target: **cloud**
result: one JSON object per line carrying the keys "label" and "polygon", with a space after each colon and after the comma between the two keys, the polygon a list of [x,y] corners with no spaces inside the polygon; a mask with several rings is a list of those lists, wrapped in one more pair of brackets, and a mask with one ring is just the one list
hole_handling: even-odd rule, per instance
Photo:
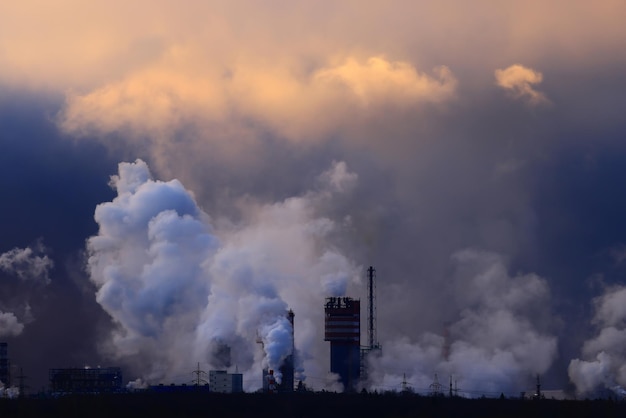
{"label": "cloud", "polygon": [[[44,253],[48,250],[43,244],[43,240],[38,240],[32,247],[20,248],[14,248],[0,255],[0,271],[20,279],[17,290],[13,290],[14,296],[5,300],[0,300],[0,307],[4,308],[9,307],[13,312],[0,311],[0,336],[16,336],[21,334],[26,324],[35,320],[29,301],[33,287],[41,285],[45,286],[50,283],[49,273],[55,263]],[[17,318],[15,312],[20,312],[21,321]]]}
{"label": "cloud", "polygon": [[[319,378],[327,370],[328,347],[318,337],[323,320],[316,299],[345,292],[358,297],[355,262],[374,264],[381,275],[379,332],[386,348],[404,341],[424,348],[424,359],[437,352],[443,322],[464,324],[494,339],[479,323],[504,330],[497,354],[461,332],[456,348],[490,372],[484,376],[498,380],[496,365],[502,364],[506,383],[523,374],[525,347],[506,332],[510,327],[549,353],[550,333],[528,312],[502,310],[491,299],[455,299],[455,309],[442,309],[451,294],[451,269],[476,262],[449,259],[458,248],[485,248],[512,259],[489,262],[507,266],[500,275],[514,282],[521,268],[551,279],[560,311],[584,303],[589,294],[572,280],[591,263],[584,255],[614,244],[620,224],[608,211],[601,226],[588,216],[607,207],[618,213],[619,203],[596,205],[606,194],[605,182],[621,171],[621,146],[624,60],[625,2],[571,0],[564,15],[562,2],[519,1],[423,2],[400,0],[391,7],[385,2],[276,1],[271,5],[233,0],[187,1],[184,8],[173,2],[60,0],[54,3],[28,0],[0,3],[0,92],[10,141],[2,141],[1,157],[33,164],[5,164],[7,187],[32,202],[50,201],[55,186],[72,196],[72,213],[89,215],[80,225],[56,223],[68,215],[67,207],[54,206],[30,220],[22,213],[30,232],[44,227],[68,232],[54,239],[59,260],[95,232],[90,213],[96,202],[112,203],[112,197],[89,183],[114,171],[113,162],[141,157],[150,163],[150,171],[139,163],[122,166],[114,185],[118,200],[98,211],[99,240],[93,250],[104,261],[92,275],[102,305],[80,300],[92,313],[79,318],[90,336],[105,307],[120,329],[103,342],[104,349],[152,376],[173,376],[189,358],[214,359],[222,339],[244,348],[255,323],[239,321],[255,315],[252,308],[279,311],[286,305],[296,310],[297,341],[314,360],[304,360],[307,375]],[[547,95],[560,106],[553,112],[523,113],[503,104],[512,97],[527,104]],[[522,75],[504,87],[495,87],[494,69],[505,72],[511,63],[523,63]],[[598,162],[583,178],[576,160],[589,139]],[[268,300],[247,308],[227,297],[246,283],[254,290],[241,293],[255,303],[262,292]],[[237,351],[242,364],[262,363],[265,354],[259,347]],[[169,282],[178,249],[188,250],[189,263],[179,268],[180,282]],[[102,153],[102,144],[110,148],[98,167],[82,162],[80,173],[64,164],[71,159],[89,161]],[[576,340],[581,323],[567,320],[561,341]],[[212,303],[185,306],[188,285]],[[59,302],[31,300],[34,314]],[[195,253],[203,239],[217,239],[216,248]],[[193,344],[189,348],[176,345],[178,327]],[[193,334],[185,325],[205,321],[210,325]],[[57,115],[61,133],[41,118]],[[508,285],[523,294],[532,294],[531,286]],[[83,143],[56,143],[68,137],[83,137]],[[26,322],[20,309],[0,306]],[[152,336],[172,351],[160,353]],[[60,280],[69,266],[57,263]],[[316,176],[338,160],[324,179]],[[11,178],[20,178],[34,187],[22,187]],[[89,192],[72,193],[70,183]],[[80,343],[89,348],[93,341],[81,338]],[[174,234],[177,225],[187,238]],[[25,285],[16,279],[5,286]],[[514,298],[500,288],[501,297]],[[197,272],[187,266],[201,263]],[[69,290],[63,300],[75,298]]]}
{"label": "cloud", "polygon": [[[584,55],[592,54],[603,55],[607,51],[596,47],[618,48],[625,32],[620,18],[623,14],[624,4],[618,0],[604,0],[591,4],[583,0],[572,0],[567,14],[563,14],[561,3],[514,1],[497,4],[485,0],[464,4],[449,0],[434,3],[399,0],[392,9],[383,1],[371,1],[366,5],[352,1],[342,3],[305,1],[293,4],[281,0],[271,7],[246,1],[189,1],[183,9],[170,2],[156,3],[145,0],[138,0],[130,4],[119,0],[84,3],[76,0],[60,0],[52,7],[42,0],[26,0],[18,3],[5,3],[0,6],[0,58],[3,69],[2,77],[7,81],[49,87],[59,86],[63,90],[71,86],[93,88],[159,61],[164,51],[174,48],[178,51],[193,50],[199,59],[229,65],[257,55],[269,61],[301,60],[305,63],[355,50],[367,50],[368,55],[386,53],[396,56],[429,57],[449,56],[450,61],[466,60],[476,65],[501,59],[522,60],[552,51],[558,60],[585,62]],[[421,25],[410,25],[418,20]]]}
{"label": "cloud", "polygon": [[296,345],[301,349],[304,368],[320,376],[325,349],[310,321],[322,322],[323,297],[334,291],[343,295],[357,274],[357,267],[333,247],[327,236],[339,227],[330,220],[315,213],[321,202],[332,198],[336,192],[324,179],[355,179],[342,162],[338,162],[320,177],[324,189],[274,203],[261,204],[244,199],[241,204],[243,218],[239,223],[225,220],[215,223],[199,207],[190,192],[177,180],[167,182],[153,181],[146,162],[139,161],[119,164],[119,172],[111,181],[118,197],[97,207],[95,216],[100,232],[88,240],[88,270],[92,281],[97,287],[96,299],[118,326],[102,344],[107,355],[131,363],[145,381],[158,382],[186,374],[190,358],[222,368],[224,359],[217,355],[224,344],[230,348],[231,362],[247,375],[249,390],[260,386],[260,366],[277,369],[293,344],[291,325],[285,315],[289,306],[295,310],[298,329]]}
{"label": "cloud", "polygon": [[0,337],[15,336],[20,335],[24,328],[24,324],[19,322],[17,318],[14,313],[8,312],[4,312],[0,311]]}
{"label": "cloud", "polygon": [[49,272],[53,267],[55,263],[45,253],[46,249],[40,240],[33,247],[19,248],[15,248],[4,253],[0,254],[0,270],[15,276],[25,281],[40,281],[45,284],[50,283]]}
{"label": "cloud", "polygon": [[626,287],[620,285],[606,289],[604,294],[594,299],[595,313],[593,321],[599,329],[599,333],[595,337],[585,341],[582,350],[582,359],[578,358],[571,360],[568,369],[570,380],[575,384],[577,391],[581,394],[588,394],[595,390],[602,388],[610,389],[620,393],[626,388],[626,354],[623,349],[626,344]]}
{"label": "cloud", "polygon": [[332,187],[333,190],[337,192],[347,192],[353,190],[356,186],[358,182],[358,174],[349,171],[347,165],[344,161],[334,161],[331,168],[322,174],[320,178],[324,183]]}
{"label": "cloud", "polygon": [[4,398],[15,399],[19,396],[19,387],[12,386],[10,387],[6,387],[4,383],[0,381],[0,397]]}
{"label": "cloud", "polygon": [[540,84],[543,79],[543,75],[539,72],[523,66],[519,64],[515,64],[503,69],[499,69],[495,70],[495,76],[497,85],[510,93],[513,97],[527,101],[530,105],[537,105],[550,103],[545,94],[534,89],[532,85]]}
{"label": "cloud", "polygon": [[507,271],[506,259],[499,254],[471,249],[456,252],[452,257],[456,270],[452,285],[452,293],[446,308],[457,315],[457,319],[447,325],[444,336],[425,332],[416,343],[404,337],[384,343],[381,356],[372,360],[372,387],[394,386],[402,380],[402,374],[406,372],[406,379],[416,388],[428,388],[435,374],[446,376],[452,375],[464,390],[495,391],[519,393],[531,376],[545,373],[555,360],[557,351],[557,338],[546,332],[545,313],[550,305],[550,291],[546,280],[534,274],[510,276]]}
{"label": "cloud", "polygon": [[167,62],[159,66],[138,71],[120,81],[114,82],[85,94],[73,94],[68,97],[67,106],[60,118],[61,126],[68,132],[76,135],[87,134],[105,134],[120,131],[142,136],[169,136],[185,125],[191,124],[202,128],[214,125],[237,125],[242,120],[252,120],[293,141],[319,139],[336,132],[342,132],[358,123],[366,123],[367,114],[389,108],[411,108],[426,103],[441,104],[454,97],[457,82],[451,71],[445,67],[435,68],[433,76],[419,72],[408,62],[388,60],[378,56],[362,60],[349,56],[339,62],[316,69],[307,74],[299,75],[279,63],[262,66],[234,66],[226,77],[209,70],[198,76],[196,68],[178,68]]}

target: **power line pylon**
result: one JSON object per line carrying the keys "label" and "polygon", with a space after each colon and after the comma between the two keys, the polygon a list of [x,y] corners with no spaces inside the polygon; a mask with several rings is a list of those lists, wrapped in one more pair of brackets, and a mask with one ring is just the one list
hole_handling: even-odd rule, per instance
{"label": "power line pylon", "polygon": [[208,374],[204,371],[200,369],[199,361],[197,364],[197,369],[192,372],[193,375],[195,375],[194,381],[196,386],[200,387],[202,383],[204,384],[208,384],[208,382],[202,377],[207,375]]}
{"label": "power line pylon", "polygon": [[20,366],[20,373],[17,377],[19,381],[19,392],[18,396],[21,398],[25,397],[25,392],[28,387],[25,383],[25,379],[28,377],[23,374],[23,370]]}

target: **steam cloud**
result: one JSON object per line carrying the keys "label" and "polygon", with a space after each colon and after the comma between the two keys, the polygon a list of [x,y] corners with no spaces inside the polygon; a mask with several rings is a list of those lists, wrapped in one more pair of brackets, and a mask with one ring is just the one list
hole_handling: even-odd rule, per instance
{"label": "steam cloud", "polygon": [[[46,286],[50,283],[49,273],[54,265],[53,261],[45,254],[46,249],[42,240],[38,240],[33,247],[19,248],[14,248],[4,253],[0,254],[0,270],[10,276],[14,276],[20,279],[22,285],[30,288],[40,285]],[[21,310],[21,322],[15,312],[7,311],[6,302],[0,300],[0,337],[7,336],[15,336],[20,335],[23,331],[26,323],[34,320],[28,301],[28,293],[29,289],[24,295],[23,305],[18,307],[15,306],[9,307],[12,311]]]}
{"label": "steam cloud", "polygon": [[5,386],[4,383],[0,381],[0,398],[5,398],[14,399],[18,397],[19,395],[19,388],[14,386],[8,387]]}
{"label": "steam cloud", "polygon": [[38,241],[33,248],[29,247],[23,248],[15,248],[0,255],[0,270],[18,277],[23,280],[41,281],[46,284],[50,283],[49,275],[49,271],[53,268],[54,264],[52,260],[45,254],[45,248],[42,241]]}
{"label": "steam cloud", "polygon": [[10,312],[4,312],[0,311],[0,337],[9,336],[16,336],[21,334],[24,328],[24,324],[20,322],[17,318],[14,313]]}
{"label": "steam cloud", "polygon": [[[88,266],[92,281],[98,286],[97,300],[119,326],[102,347],[115,357],[130,360],[142,370],[142,384],[187,376],[196,360],[220,368],[236,365],[245,375],[247,390],[260,386],[261,367],[278,368],[293,346],[291,325],[285,315],[289,306],[296,311],[296,344],[300,349],[298,362],[310,376],[326,376],[328,348],[321,339],[322,308],[325,295],[345,295],[351,285],[358,285],[361,268],[353,264],[332,245],[332,233],[342,226],[318,213],[330,199],[353,188],[359,178],[340,161],[320,176],[320,189],[270,205],[242,199],[242,221],[213,220],[197,206],[192,194],[177,180],[166,182],[152,180],[146,162],[120,163],[119,172],[111,181],[119,196],[97,207],[95,217],[100,227],[99,234],[88,240]],[[452,255],[455,272],[450,288],[451,310],[457,318],[447,326],[447,336],[425,333],[416,343],[404,337],[385,342],[382,356],[372,358],[369,388],[397,387],[404,373],[415,388],[428,388],[434,374],[453,375],[465,387],[486,390],[518,391],[537,374],[546,372],[556,356],[557,340],[548,331],[550,293],[546,280],[534,274],[510,276],[505,258],[498,254],[468,249]],[[334,388],[332,379],[320,384]]]}
{"label": "steam cloud", "polygon": [[498,254],[468,249],[453,254],[452,260],[456,267],[450,294],[452,304],[448,308],[456,313],[458,319],[447,326],[444,335],[426,333],[415,343],[403,337],[384,344],[382,356],[372,358],[372,387],[384,389],[399,389],[405,373],[407,382],[419,390],[428,390],[436,374],[443,377],[453,376],[461,388],[484,391],[501,391],[514,393],[526,389],[524,385],[532,376],[546,372],[556,357],[557,339],[546,332],[550,293],[546,280],[534,274],[510,276],[504,258]]}
{"label": "steam cloud", "polygon": [[596,389],[605,388],[613,390],[621,395],[625,395],[626,379],[626,326],[626,287],[618,286],[606,290],[604,295],[594,299],[596,310],[593,322],[601,329],[596,337],[585,342],[582,348],[583,359],[572,359],[568,369],[570,380],[575,384],[577,391],[581,394],[587,394]]}
{"label": "steam cloud", "polygon": [[324,297],[328,294],[343,294],[360,270],[330,244],[330,234],[341,226],[315,212],[329,199],[348,188],[357,176],[347,170],[344,162],[334,163],[330,170],[320,176],[321,189],[271,205],[242,199],[242,220],[236,223],[229,220],[213,220],[198,207],[192,194],[177,180],[165,182],[152,180],[147,163],[138,160],[133,163],[120,163],[118,175],[112,177],[111,185],[118,191],[113,201],[98,205],[94,214],[100,232],[88,240],[88,272],[97,289],[96,300],[117,323],[117,328],[101,348],[115,358],[128,360],[147,383],[186,379],[196,361],[220,368],[235,365],[244,373],[246,389],[253,389],[261,385],[261,366],[277,369],[293,347],[291,325],[285,316],[289,306],[296,312],[296,342],[302,352],[300,361],[307,370],[321,374],[316,365],[325,350],[317,331]]}

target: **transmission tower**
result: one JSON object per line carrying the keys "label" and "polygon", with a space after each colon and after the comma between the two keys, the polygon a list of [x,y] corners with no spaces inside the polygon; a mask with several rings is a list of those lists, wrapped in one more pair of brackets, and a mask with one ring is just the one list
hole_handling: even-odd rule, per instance
{"label": "transmission tower", "polygon": [[21,398],[25,397],[25,392],[28,387],[25,383],[26,378],[28,377],[24,375],[23,370],[20,366],[20,373],[17,377],[19,381],[19,392],[18,396]]}
{"label": "transmission tower", "polygon": [[430,391],[432,396],[437,396],[441,395],[442,391],[442,385],[439,383],[437,374],[435,374],[434,377],[434,381],[429,386]]}
{"label": "transmission tower", "polygon": [[403,373],[402,390],[403,393],[406,393],[408,390],[408,385],[406,379],[406,373]]}
{"label": "transmission tower", "polygon": [[197,369],[192,372],[193,375],[195,375],[194,381],[196,386],[200,387],[202,383],[207,384],[209,383],[204,379],[203,380],[203,376],[206,376],[206,372],[200,369],[200,365],[198,361],[197,365]]}

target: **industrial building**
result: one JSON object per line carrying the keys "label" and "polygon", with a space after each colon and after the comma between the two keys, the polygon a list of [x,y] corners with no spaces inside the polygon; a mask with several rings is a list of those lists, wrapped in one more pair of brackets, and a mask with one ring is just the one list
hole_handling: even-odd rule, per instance
{"label": "industrial building", "polygon": [[61,368],[49,370],[49,377],[52,394],[86,394],[109,393],[120,392],[122,389],[122,373],[120,368],[116,367],[110,367],[108,368]]}
{"label": "industrial building", "polygon": [[223,370],[211,370],[209,373],[209,391],[215,393],[239,393],[243,392],[243,375],[239,373],[230,374]]}
{"label": "industrial building", "polygon": [[361,366],[360,333],[360,300],[344,297],[328,297],[325,303],[325,340],[330,342],[331,372],[339,375],[339,380],[343,385],[345,391],[354,391],[360,378]]}
{"label": "industrial building", "polygon": [[9,387],[11,385],[10,378],[10,365],[8,357],[8,344],[3,342],[4,343],[0,343],[0,381],[5,387]]}

